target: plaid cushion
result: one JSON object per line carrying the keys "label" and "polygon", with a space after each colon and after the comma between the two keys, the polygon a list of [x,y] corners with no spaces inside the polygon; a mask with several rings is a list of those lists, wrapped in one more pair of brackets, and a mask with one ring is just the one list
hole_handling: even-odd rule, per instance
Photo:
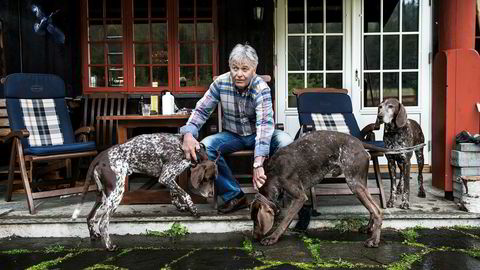
{"label": "plaid cushion", "polygon": [[345,133],[350,134],[350,132],[349,128],[346,123],[345,118],[341,113],[324,114],[318,113],[312,113],[311,116],[314,123],[315,129],[316,130],[328,130],[341,132]]}
{"label": "plaid cushion", "polygon": [[60,129],[59,120],[55,108],[55,104],[53,99],[20,99],[20,103],[23,114],[23,118],[26,128],[29,132],[28,142],[30,146],[37,146],[60,145],[64,143],[64,139]]}

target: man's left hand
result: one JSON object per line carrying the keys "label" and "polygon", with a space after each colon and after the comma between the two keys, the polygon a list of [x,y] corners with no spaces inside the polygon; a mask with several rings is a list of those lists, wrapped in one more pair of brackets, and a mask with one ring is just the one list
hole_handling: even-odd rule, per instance
{"label": "man's left hand", "polygon": [[264,185],[266,180],[267,180],[267,176],[265,174],[264,169],[263,167],[253,168],[253,184],[255,189],[257,190],[262,186]]}

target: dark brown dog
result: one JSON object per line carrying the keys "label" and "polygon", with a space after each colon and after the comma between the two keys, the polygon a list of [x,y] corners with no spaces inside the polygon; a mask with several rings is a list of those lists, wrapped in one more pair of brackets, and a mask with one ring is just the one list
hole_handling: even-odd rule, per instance
{"label": "dark brown dog", "polygon": [[[200,159],[199,164],[193,164],[184,158],[184,153],[182,149],[182,136],[178,134],[156,133],[154,134],[145,134],[134,137],[123,144],[116,145],[100,153],[92,162],[87,173],[85,186],[82,198],[82,204],[91,179],[94,179],[98,188],[97,195],[97,200],[87,218],[87,223],[91,240],[102,238],[108,251],[116,250],[116,246],[112,244],[108,231],[110,217],[115,211],[122,199],[124,193],[125,177],[135,172],[157,177],[159,182],[169,188],[172,202],[181,212],[187,210],[197,217],[197,210],[189,194],[184,191],[175,181],[176,177],[192,165],[189,184],[193,192],[204,197],[213,197],[213,187],[217,174],[216,161],[209,161],[204,147],[200,147],[197,155]],[[76,208],[72,216],[73,220],[78,216],[80,207]],[[94,229],[96,224],[99,232]]]}
{"label": "dark brown dog", "polygon": [[[255,239],[260,240],[263,245],[271,245],[277,242],[307,199],[306,193],[314,185],[322,181],[325,176],[330,173],[337,175],[343,172],[347,183],[351,190],[368,210],[370,214],[370,218],[367,230],[373,235],[364,243],[368,247],[378,247],[380,238],[383,215],[382,211],[372,197],[367,188],[367,176],[370,157],[360,140],[347,134],[330,131],[315,131],[305,135],[287,146],[278,150],[264,165],[267,177],[267,181],[260,189],[251,206],[251,217],[254,223],[253,234]],[[291,205],[275,230],[269,235],[265,237],[272,229],[275,217],[279,212],[277,205],[279,196],[285,192],[292,200]]]}
{"label": "dark brown dog", "polygon": [[[376,124],[377,128],[383,123],[385,124],[383,140],[387,149],[396,149],[423,144],[425,140],[420,125],[415,121],[411,119],[407,119],[407,114],[405,108],[396,98],[388,98],[378,106],[378,111]],[[393,207],[396,200],[396,195],[401,194],[402,200],[400,208],[405,209],[409,209],[409,200],[410,190],[409,186],[412,151],[400,154],[385,154],[388,161],[388,167],[391,180],[391,192],[390,197],[387,203],[387,207]],[[426,196],[423,184],[423,176],[422,172],[424,164],[423,146],[415,151],[418,167],[418,182],[419,188],[418,193],[418,197],[425,198]],[[400,170],[400,180],[398,186],[396,182],[396,167],[397,163]]]}

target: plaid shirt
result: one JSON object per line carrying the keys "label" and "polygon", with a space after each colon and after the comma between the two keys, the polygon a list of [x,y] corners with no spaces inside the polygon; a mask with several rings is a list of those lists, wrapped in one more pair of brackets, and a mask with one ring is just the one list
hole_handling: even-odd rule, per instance
{"label": "plaid shirt", "polygon": [[180,134],[190,133],[197,138],[199,130],[209,117],[219,102],[221,103],[222,113],[222,125],[223,129],[242,136],[256,134],[255,141],[255,157],[260,156],[268,157],[270,148],[270,143],[274,128],[272,101],[269,85],[258,76],[253,77],[246,91],[241,93],[236,89],[229,72],[219,76],[210,86],[208,90],[202,98],[197,102],[196,107],[185,126],[180,129]]}

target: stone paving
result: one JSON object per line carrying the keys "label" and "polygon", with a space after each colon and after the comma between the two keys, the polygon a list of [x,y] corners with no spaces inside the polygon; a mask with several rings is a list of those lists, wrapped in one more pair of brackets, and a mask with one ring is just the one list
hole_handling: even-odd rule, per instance
{"label": "stone paving", "polygon": [[27,238],[13,237],[0,239],[0,269],[353,269],[390,269],[394,270],[411,269],[433,270],[468,269],[480,269],[480,228],[459,227],[428,229],[419,227],[402,230],[386,229],[382,231],[382,240],[379,248],[364,248],[363,243],[367,236],[357,232],[355,228],[345,227],[345,222],[330,230],[310,230],[303,234],[290,231],[280,239],[278,243],[272,246],[262,246],[257,242],[252,242],[249,232],[244,232],[213,234],[187,234],[178,223],[165,232],[151,232],[147,235],[129,235],[125,236],[113,235],[113,241],[121,247],[115,252],[104,251],[101,242],[92,242],[85,238]]}

